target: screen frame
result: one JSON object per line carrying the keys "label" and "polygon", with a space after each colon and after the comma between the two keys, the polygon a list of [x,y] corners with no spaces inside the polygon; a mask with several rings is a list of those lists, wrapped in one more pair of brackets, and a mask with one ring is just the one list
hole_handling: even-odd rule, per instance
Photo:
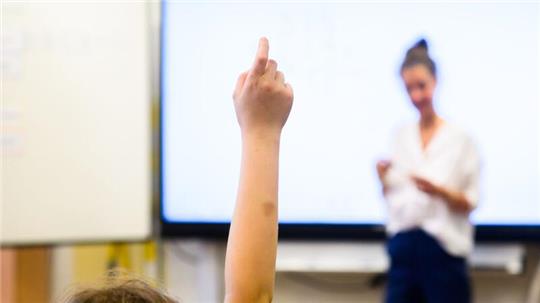
{"label": "screen frame", "polygon": [[[164,117],[163,113],[165,109],[164,102],[164,68],[165,24],[164,11],[166,10],[167,0],[161,2],[160,8],[159,77],[159,108],[158,123],[159,127],[158,154],[159,161],[157,179],[159,190],[159,211],[160,235],[164,238],[201,238],[227,240],[230,223],[216,222],[193,222],[189,221],[179,222],[171,222],[165,218],[164,209],[164,159],[163,155],[164,149]],[[367,224],[363,223],[353,224],[334,224],[314,223],[310,224],[298,223],[279,223],[279,239],[309,240],[382,240],[387,238],[384,224]],[[540,243],[540,223],[533,225],[491,224],[475,224],[475,240],[481,242],[529,242]]]}
{"label": "screen frame", "polygon": [[[279,239],[307,240],[383,240],[387,238],[384,225],[380,224],[309,224],[279,223]],[[529,242],[540,243],[540,226],[533,225],[529,226],[515,225],[475,225],[475,240],[479,242]],[[168,222],[162,218],[161,223],[161,236],[165,238],[193,238],[191,237],[225,240],[228,236],[230,223],[224,223]]]}

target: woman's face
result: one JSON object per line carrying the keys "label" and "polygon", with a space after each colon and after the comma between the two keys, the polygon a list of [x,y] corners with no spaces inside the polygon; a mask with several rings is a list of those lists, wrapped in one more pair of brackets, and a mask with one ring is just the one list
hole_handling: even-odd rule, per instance
{"label": "woman's face", "polygon": [[424,65],[418,64],[411,67],[408,67],[403,70],[401,74],[404,83],[409,96],[414,105],[421,114],[425,113],[426,110],[431,110],[434,90],[436,85],[436,79]]}

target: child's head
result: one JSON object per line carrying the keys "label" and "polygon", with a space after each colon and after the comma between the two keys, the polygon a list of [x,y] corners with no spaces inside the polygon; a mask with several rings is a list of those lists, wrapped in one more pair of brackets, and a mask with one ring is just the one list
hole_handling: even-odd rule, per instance
{"label": "child's head", "polygon": [[166,295],[164,291],[158,288],[152,286],[149,282],[139,278],[131,276],[119,271],[111,271],[101,284],[79,290],[73,291],[59,302],[66,303],[177,303],[177,301]]}

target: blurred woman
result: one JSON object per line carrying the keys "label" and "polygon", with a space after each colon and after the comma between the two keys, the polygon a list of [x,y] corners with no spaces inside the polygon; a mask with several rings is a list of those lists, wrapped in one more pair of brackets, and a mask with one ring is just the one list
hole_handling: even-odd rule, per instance
{"label": "blurred woman", "polygon": [[479,193],[478,183],[480,170],[478,153],[470,137],[463,131],[438,115],[435,109],[433,97],[437,83],[437,72],[435,63],[429,56],[427,42],[422,39],[409,49],[401,66],[400,73],[409,97],[419,114],[419,120],[401,128],[394,138],[391,159],[380,160],[377,164],[377,170],[383,189],[388,208],[387,232],[389,236],[387,247],[391,262],[386,297],[386,303],[409,302],[465,303],[471,301],[471,291],[466,259],[473,247],[473,226],[468,217],[477,204]]}

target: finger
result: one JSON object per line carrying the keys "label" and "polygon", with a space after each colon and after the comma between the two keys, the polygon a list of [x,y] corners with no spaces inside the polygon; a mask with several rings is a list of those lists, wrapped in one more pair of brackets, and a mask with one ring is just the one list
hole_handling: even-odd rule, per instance
{"label": "finger", "polygon": [[264,74],[267,65],[268,59],[269,45],[268,41],[265,37],[261,37],[263,38],[260,38],[257,53],[252,68],[250,72],[252,75],[259,76]]}
{"label": "finger", "polygon": [[294,92],[292,86],[288,83],[286,83],[284,84],[288,94],[288,97],[289,95],[292,101],[294,98]]}
{"label": "finger", "polygon": [[424,181],[423,180],[423,179],[415,175],[411,175],[410,177],[413,181],[418,182]]}
{"label": "finger", "polygon": [[390,163],[388,161],[384,160],[381,160],[376,164],[383,169],[386,169],[390,167]]}
{"label": "finger", "polygon": [[269,60],[268,60],[265,73],[265,76],[273,80],[276,78],[277,68],[277,63],[275,60],[271,59]]}
{"label": "finger", "polygon": [[239,94],[241,90],[244,85],[247,76],[247,72],[244,72],[240,74],[237,80],[235,88],[233,94],[233,98],[238,94]]}
{"label": "finger", "polygon": [[280,83],[284,84],[284,74],[282,72],[278,71],[276,73],[275,79]]}

